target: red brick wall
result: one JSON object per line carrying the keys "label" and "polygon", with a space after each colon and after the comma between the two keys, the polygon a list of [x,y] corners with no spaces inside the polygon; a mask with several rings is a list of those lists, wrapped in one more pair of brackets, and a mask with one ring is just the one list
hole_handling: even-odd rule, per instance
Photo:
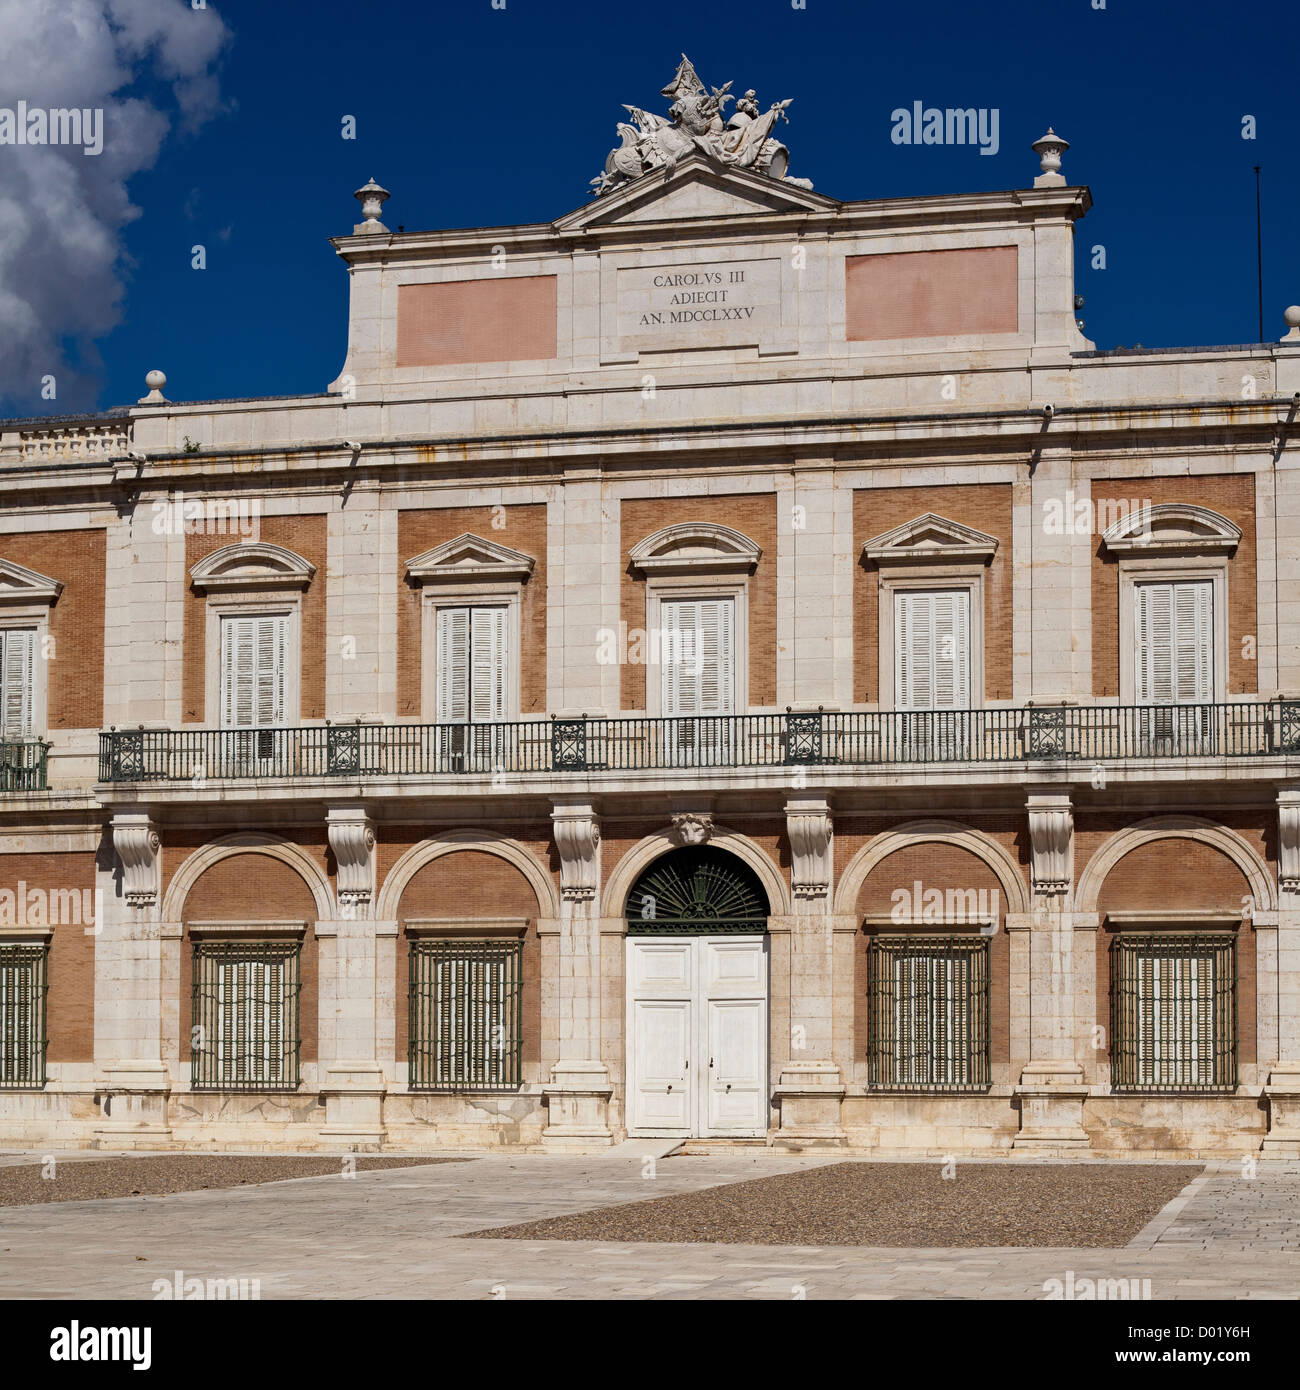
{"label": "red brick wall", "polygon": [[[1248,636],[1258,637],[1254,477],[1242,474],[1203,476],[1096,480],[1091,487],[1093,503],[1135,501],[1145,505],[1179,502],[1204,506],[1228,518],[1242,529],[1242,539],[1228,561],[1228,696],[1258,692],[1258,662],[1243,655],[1242,638]],[[1119,696],[1119,584],[1117,560],[1107,552],[1098,535],[1094,549],[1091,584],[1093,692],[1094,696]]]}
{"label": "red brick wall", "polygon": [[1009,484],[976,485],[864,489],[854,492],[855,575],[854,580],[854,700],[865,703],[879,703],[879,608],[880,570],[873,562],[861,563],[861,547],[869,540],[930,511],[997,537],[999,543],[993,559],[984,572],[984,700],[1012,699],[1012,645],[1014,613],[1012,587],[1012,490]]}
{"label": "red brick wall", "polygon": [[[761,547],[762,556],[749,580],[748,624],[749,705],[768,706],[776,703],[776,566],[777,518],[775,494],[745,494],[724,496],[627,499],[621,503],[621,549],[623,569],[620,598],[620,616],[630,632],[645,629],[647,620],[645,577],[630,568],[630,549],[665,526],[690,522],[707,522],[725,525],[744,534]],[[646,665],[624,662],[620,675],[621,706],[626,711],[646,710]],[[737,707],[743,713],[746,703],[744,692],[737,692]],[[591,636],[593,660],[597,645],[595,631]],[[652,668],[652,675],[658,678],[660,667]]]}
{"label": "red brick wall", "polygon": [[48,669],[48,723],[50,728],[99,728],[103,722],[106,544],[104,529],[0,535],[0,556],[65,584],[50,612],[49,634],[54,642]]}
{"label": "red brick wall", "polygon": [[[422,715],[422,588],[407,581],[406,566],[411,559],[466,532],[532,556],[536,565],[522,589],[520,677],[521,715],[548,713],[546,682],[546,593],[547,517],[544,503],[497,507],[486,506],[402,511],[399,516],[398,548],[397,716],[419,719]],[[504,520],[504,526],[493,527],[494,520]]]}
{"label": "red brick wall", "polygon": [[[304,719],[325,718],[327,516],[319,514],[290,517],[258,517],[255,539],[292,550],[316,567],[312,582],[303,593],[301,612],[301,707],[298,716]],[[238,543],[240,538],[225,534],[195,532],[186,535],[187,584],[184,611],[183,667],[183,723],[203,723],[206,719],[206,660],[220,661],[219,652],[206,652],[207,596],[196,592],[188,581],[188,570],[204,556],[227,545]]]}

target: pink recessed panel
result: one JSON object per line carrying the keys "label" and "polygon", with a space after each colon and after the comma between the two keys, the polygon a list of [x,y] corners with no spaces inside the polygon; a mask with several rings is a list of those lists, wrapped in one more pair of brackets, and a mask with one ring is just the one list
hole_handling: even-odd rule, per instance
{"label": "pink recessed panel", "polygon": [[397,367],[429,366],[555,358],[557,354],[557,283],[554,275],[484,279],[398,286]]}
{"label": "pink recessed panel", "polygon": [[851,256],[846,259],[846,336],[848,340],[892,340],[976,334],[1012,333],[1018,331],[1017,248],[1013,246]]}

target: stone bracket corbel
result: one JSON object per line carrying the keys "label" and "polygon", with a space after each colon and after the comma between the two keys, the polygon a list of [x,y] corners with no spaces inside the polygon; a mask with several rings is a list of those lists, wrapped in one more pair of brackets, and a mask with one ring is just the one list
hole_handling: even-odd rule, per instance
{"label": "stone bracket corbel", "polygon": [[1033,793],[1028,796],[1027,803],[1031,849],[1031,877],[1035,900],[1059,900],[1062,907],[1072,888],[1073,872],[1073,819],[1071,799],[1067,794],[1054,793]]}
{"label": "stone bracket corbel", "polygon": [[791,851],[791,881],[797,912],[824,910],[829,901],[833,877],[833,823],[830,805],[824,798],[801,798],[788,801],[785,807],[788,839]]}
{"label": "stone bracket corbel", "polygon": [[123,867],[123,893],[128,906],[136,908],[157,907],[160,892],[161,842],[156,826],[147,812],[117,812],[111,822],[113,847]]}
{"label": "stone bracket corbel", "polygon": [[552,814],[553,833],[561,864],[561,895],[565,902],[587,902],[595,899],[599,886],[599,860],[600,826],[598,813],[589,801],[562,802],[554,803]]}
{"label": "stone bracket corbel", "polygon": [[328,841],[336,862],[337,878],[337,896],[341,915],[345,917],[361,915],[370,909],[374,897],[376,866],[376,839],[373,822],[365,809],[358,807],[330,808],[327,814],[327,829]]}

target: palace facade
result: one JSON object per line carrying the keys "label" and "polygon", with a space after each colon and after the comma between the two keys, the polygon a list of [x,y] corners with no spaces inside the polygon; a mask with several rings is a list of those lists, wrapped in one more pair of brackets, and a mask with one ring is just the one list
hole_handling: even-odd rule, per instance
{"label": "palace facade", "polygon": [[587,205],[550,223],[451,231],[391,232],[377,184],[361,189],[365,220],[333,243],[351,281],[347,359],[320,395],[172,403],[157,372],[139,404],[93,416],[0,422],[0,677],[5,739],[0,807],[0,1145],[269,1149],[598,1148],[632,1138],[924,1153],[1300,1154],[1300,478],[1296,471],[1300,328],[1273,345],[1096,352],[1075,318],[1075,231],[1092,199],[1058,172],[1065,142],[1046,138],[1031,187],[993,193],[842,202],[786,177],[771,117],[753,167],[696,148],[646,168],[624,161]]}

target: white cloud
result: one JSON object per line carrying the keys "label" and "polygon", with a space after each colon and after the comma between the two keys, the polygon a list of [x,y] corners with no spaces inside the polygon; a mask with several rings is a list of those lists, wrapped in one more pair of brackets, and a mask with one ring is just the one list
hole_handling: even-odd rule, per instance
{"label": "white cloud", "polygon": [[[119,322],[125,265],[123,229],[141,213],[130,201],[127,180],[152,166],[174,122],[191,131],[221,109],[214,66],[230,33],[212,8],[193,9],[188,0],[0,0],[0,109],[80,108],[103,111],[103,151],[88,157],[79,146],[0,145],[0,403],[5,413],[68,413],[93,407],[100,382],[94,342]],[[53,402],[40,400],[41,378],[54,375],[58,394]],[[149,98],[132,93],[143,78]]]}

